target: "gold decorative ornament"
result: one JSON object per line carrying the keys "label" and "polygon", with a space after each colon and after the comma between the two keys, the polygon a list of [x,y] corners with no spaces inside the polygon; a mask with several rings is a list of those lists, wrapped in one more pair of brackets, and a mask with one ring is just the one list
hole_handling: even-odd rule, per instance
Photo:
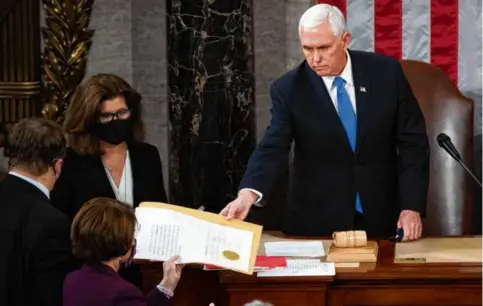
{"label": "gold decorative ornament", "polygon": [[223,256],[227,259],[231,261],[236,261],[240,259],[240,255],[234,251],[226,250],[222,252]]}
{"label": "gold decorative ornament", "polygon": [[45,13],[45,22],[46,26],[41,28],[44,41],[44,50],[42,54],[42,64],[43,96],[44,105],[42,111],[44,117],[61,123],[70,98],[74,92],[77,85],[81,82],[85,75],[87,60],[87,56],[91,46],[94,31],[88,29],[94,0],[43,0],[43,5]]}

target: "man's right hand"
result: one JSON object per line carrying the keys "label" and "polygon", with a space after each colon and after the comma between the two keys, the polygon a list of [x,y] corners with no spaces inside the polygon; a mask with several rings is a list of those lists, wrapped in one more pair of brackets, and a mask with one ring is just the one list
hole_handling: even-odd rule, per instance
{"label": "man's right hand", "polygon": [[239,193],[237,198],[233,201],[228,204],[220,213],[220,214],[224,216],[228,219],[235,219],[244,220],[248,214],[249,211],[252,204],[256,202],[258,196],[250,190],[242,189]]}

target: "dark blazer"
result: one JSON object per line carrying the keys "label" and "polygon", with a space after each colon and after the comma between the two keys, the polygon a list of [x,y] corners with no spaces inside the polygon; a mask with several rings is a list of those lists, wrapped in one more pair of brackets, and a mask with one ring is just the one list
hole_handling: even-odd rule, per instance
{"label": "dark blazer", "polygon": [[[51,200],[54,206],[66,214],[72,220],[83,204],[92,198],[101,197],[116,198],[103,165],[100,156],[82,156],[75,153],[72,149],[68,149],[60,176],[51,194]],[[157,201],[166,202],[167,198],[164,186],[161,161],[156,147],[146,143],[128,145],[132,169],[134,206],[137,207],[141,201]]]}
{"label": "dark blazer", "polygon": [[[66,214],[71,221],[84,203],[91,199],[98,197],[116,198],[106,173],[100,156],[82,156],[75,153],[72,149],[68,149],[60,176],[51,193],[51,200],[54,206]],[[137,207],[142,201],[168,202],[164,186],[161,161],[156,147],[146,143],[137,143],[128,146],[131,163],[132,174],[133,178],[133,190],[134,206]],[[140,288],[142,287],[142,282],[140,269],[137,265],[133,265],[129,268],[123,269],[120,273],[124,278]]]}
{"label": "dark blazer", "polygon": [[0,182],[0,194],[2,213],[4,217],[0,223],[0,233],[2,233],[2,240],[0,254],[0,305],[17,306],[34,305],[51,306],[62,305],[62,286],[65,276],[76,267],[72,256],[69,235],[69,221],[65,216],[51,205],[47,196],[39,188],[24,180],[12,175],[8,175],[5,179]]}
{"label": "dark blazer", "polygon": [[143,306],[147,305],[158,306],[171,305],[170,301],[165,295],[155,288],[145,297],[139,289],[122,279],[112,268],[103,265],[95,266],[86,266],[81,269],[73,272],[66,277],[64,284],[64,306],[115,306]]}
{"label": "dark blazer", "polygon": [[400,211],[406,209],[414,210],[424,214],[429,180],[429,147],[424,118],[400,65],[396,59],[373,53],[350,51],[357,106],[357,141],[355,154],[351,149],[344,129],[322,79],[316,75],[305,62],[276,80],[271,87],[272,115],[270,125],[250,160],[240,187],[256,189],[266,195],[270,192],[279,166],[286,161],[291,143],[295,141],[291,192],[283,226],[284,233],[295,235],[319,235],[330,236],[335,231],[350,230],[354,225],[356,191],[360,193],[367,235],[385,237],[394,235]]}

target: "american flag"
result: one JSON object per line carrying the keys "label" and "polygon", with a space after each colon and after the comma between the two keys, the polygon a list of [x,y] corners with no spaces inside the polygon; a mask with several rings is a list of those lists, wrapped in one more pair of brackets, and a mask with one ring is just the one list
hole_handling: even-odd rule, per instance
{"label": "american flag", "polygon": [[475,134],[481,134],[482,74],[482,0],[477,0],[319,0],[318,3],[325,3],[337,6],[342,11],[346,17],[348,29],[352,36],[351,48],[356,50],[371,51],[393,56],[399,59],[410,59],[424,61],[439,67],[451,78],[464,95],[474,100],[475,106]]}

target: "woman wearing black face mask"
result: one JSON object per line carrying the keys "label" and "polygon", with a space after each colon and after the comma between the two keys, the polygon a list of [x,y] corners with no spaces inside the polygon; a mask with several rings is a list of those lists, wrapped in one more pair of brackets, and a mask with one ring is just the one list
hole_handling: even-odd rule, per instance
{"label": "woman wearing black face mask", "polygon": [[[51,194],[51,202],[72,220],[83,204],[92,198],[101,197],[113,198],[135,208],[143,201],[167,202],[163,179],[161,162],[157,148],[143,141],[143,124],[141,120],[141,96],[122,79],[114,75],[100,74],[90,78],[78,87],[66,112],[64,127],[68,141],[68,148],[61,174]],[[141,274],[138,266],[122,270],[121,275],[137,286],[141,288]]]}
{"label": "woman wearing black face mask", "polygon": [[181,276],[181,266],[176,265],[176,257],[163,263],[163,279],[145,298],[141,291],[121,278],[118,273],[127,267],[131,263],[135,250],[134,234],[136,222],[135,214],[132,209],[116,200],[107,198],[96,198],[87,202],[81,209],[74,219],[71,230],[71,237],[74,255],[83,260],[85,264],[80,270],[72,272],[65,278],[63,289],[63,306],[82,306],[86,305],[93,306],[116,305],[144,306],[149,305],[171,305],[170,301]]}

